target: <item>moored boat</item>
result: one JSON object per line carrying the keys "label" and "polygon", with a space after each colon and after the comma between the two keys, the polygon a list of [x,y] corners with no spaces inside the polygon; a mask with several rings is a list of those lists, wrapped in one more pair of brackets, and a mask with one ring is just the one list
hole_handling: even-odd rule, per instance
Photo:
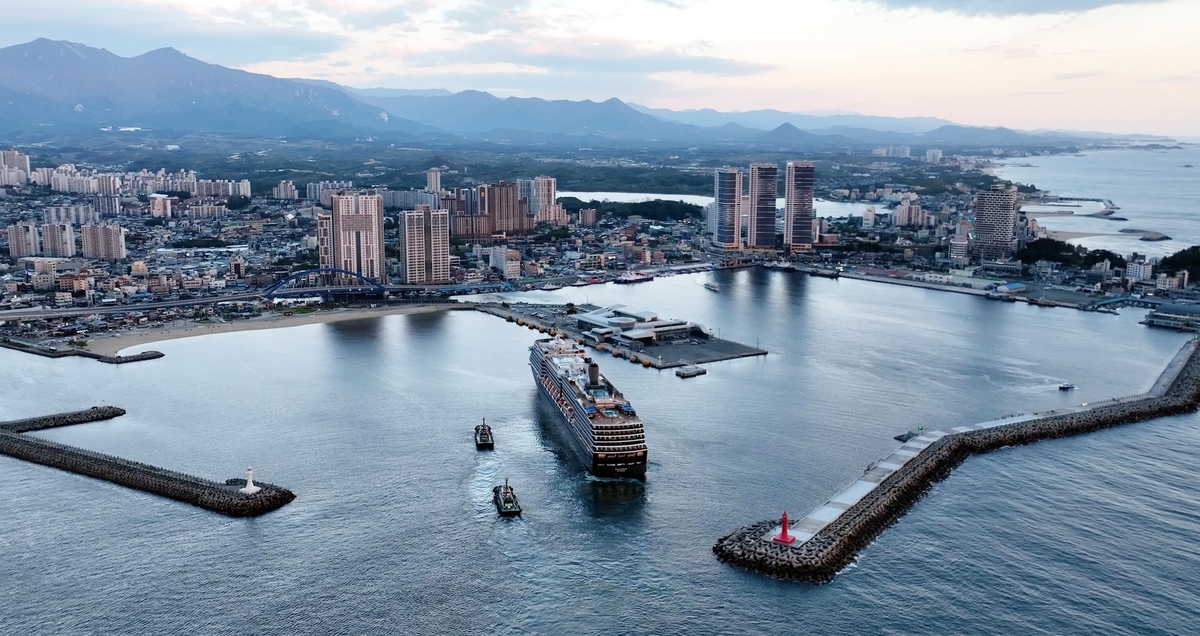
{"label": "moored boat", "polygon": [[513,489],[508,483],[507,477],[503,485],[498,485],[493,488],[493,500],[499,514],[504,517],[521,516],[522,509]]}
{"label": "moored boat", "polygon": [[476,426],[474,430],[475,444],[477,449],[494,449],[494,438],[490,427],[486,423],[486,419],[482,424]]}

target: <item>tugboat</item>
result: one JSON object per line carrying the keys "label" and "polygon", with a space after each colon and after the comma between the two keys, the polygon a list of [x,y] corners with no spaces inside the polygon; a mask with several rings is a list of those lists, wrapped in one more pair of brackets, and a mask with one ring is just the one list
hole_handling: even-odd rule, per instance
{"label": "tugboat", "polygon": [[1069,391],[1075,389],[1076,385],[1069,383],[1061,383],[1058,388],[1061,391]]}
{"label": "tugboat", "polygon": [[498,485],[493,488],[494,498],[494,502],[499,514],[504,517],[520,516],[522,511],[515,493],[506,478],[505,482],[503,486]]}
{"label": "tugboat", "polygon": [[494,438],[491,429],[486,423],[486,418],[483,423],[475,427],[474,431],[475,443],[477,450],[490,449],[494,449]]}

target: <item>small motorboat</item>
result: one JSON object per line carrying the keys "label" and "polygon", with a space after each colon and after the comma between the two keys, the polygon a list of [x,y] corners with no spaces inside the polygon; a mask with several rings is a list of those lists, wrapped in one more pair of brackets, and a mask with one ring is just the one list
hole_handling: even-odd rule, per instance
{"label": "small motorboat", "polygon": [[477,449],[494,449],[494,438],[490,427],[486,423],[484,419],[483,423],[475,427],[474,431],[475,443]]}
{"label": "small motorboat", "polygon": [[719,292],[720,288],[719,284],[715,282],[709,281],[710,282],[705,282],[703,286],[710,291]]}
{"label": "small motorboat", "polygon": [[503,486],[498,485],[493,488],[494,497],[493,499],[499,514],[504,517],[520,516],[522,511],[515,493],[506,478],[505,482]]}
{"label": "small motorboat", "polygon": [[1069,383],[1063,383],[1058,386],[1059,391],[1069,391],[1075,389],[1076,385]]}

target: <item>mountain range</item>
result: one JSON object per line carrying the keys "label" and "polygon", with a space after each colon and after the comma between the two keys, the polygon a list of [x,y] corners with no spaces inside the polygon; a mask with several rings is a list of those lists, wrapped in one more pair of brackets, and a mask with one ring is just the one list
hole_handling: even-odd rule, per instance
{"label": "mountain range", "polygon": [[602,102],[500,97],[481,91],[452,92],[442,89],[351,88],[323,80],[285,79],[208,64],[168,47],[128,58],[82,44],[42,39],[0,49],[0,133],[82,135],[108,128],[137,128],[185,134],[204,133],[337,139],[361,137],[472,142],[626,144],[651,142],[693,145],[734,143],[767,149],[828,150],[884,144],[950,147],[1036,146],[1072,145],[1087,141],[1085,136],[1054,132],[1024,133],[1002,128],[965,127],[937,118],[889,118],[846,113],[818,114],[765,110],[725,113],[709,109],[677,111],[639,106],[613,98]]}

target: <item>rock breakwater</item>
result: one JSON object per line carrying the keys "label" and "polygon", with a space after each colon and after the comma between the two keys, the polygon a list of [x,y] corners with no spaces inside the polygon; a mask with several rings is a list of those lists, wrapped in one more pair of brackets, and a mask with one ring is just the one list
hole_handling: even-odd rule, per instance
{"label": "rock breakwater", "polygon": [[720,560],[748,570],[787,580],[826,583],[851,562],[858,553],[901,516],[936,482],[944,478],[970,455],[1043,440],[1071,436],[1111,427],[1194,411],[1200,406],[1200,354],[1194,345],[1188,358],[1163,394],[1114,401],[1079,410],[968,430],[963,427],[956,432],[931,434],[935,439],[805,541],[785,545],[770,540],[770,534],[781,522],[773,518],[749,525],[719,539],[712,549]]}
{"label": "rock breakwater", "polygon": [[0,453],[15,458],[111,482],[119,485],[188,503],[215,512],[236,517],[261,515],[279,508],[293,500],[296,496],[285,488],[262,482],[255,483],[261,489],[251,495],[238,491],[247,482],[243,479],[232,479],[222,483],[158,467],[20,434],[26,432],[109,419],[125,414],[124,410],[117,407],[94,407],[86,410],[0,423]]}

